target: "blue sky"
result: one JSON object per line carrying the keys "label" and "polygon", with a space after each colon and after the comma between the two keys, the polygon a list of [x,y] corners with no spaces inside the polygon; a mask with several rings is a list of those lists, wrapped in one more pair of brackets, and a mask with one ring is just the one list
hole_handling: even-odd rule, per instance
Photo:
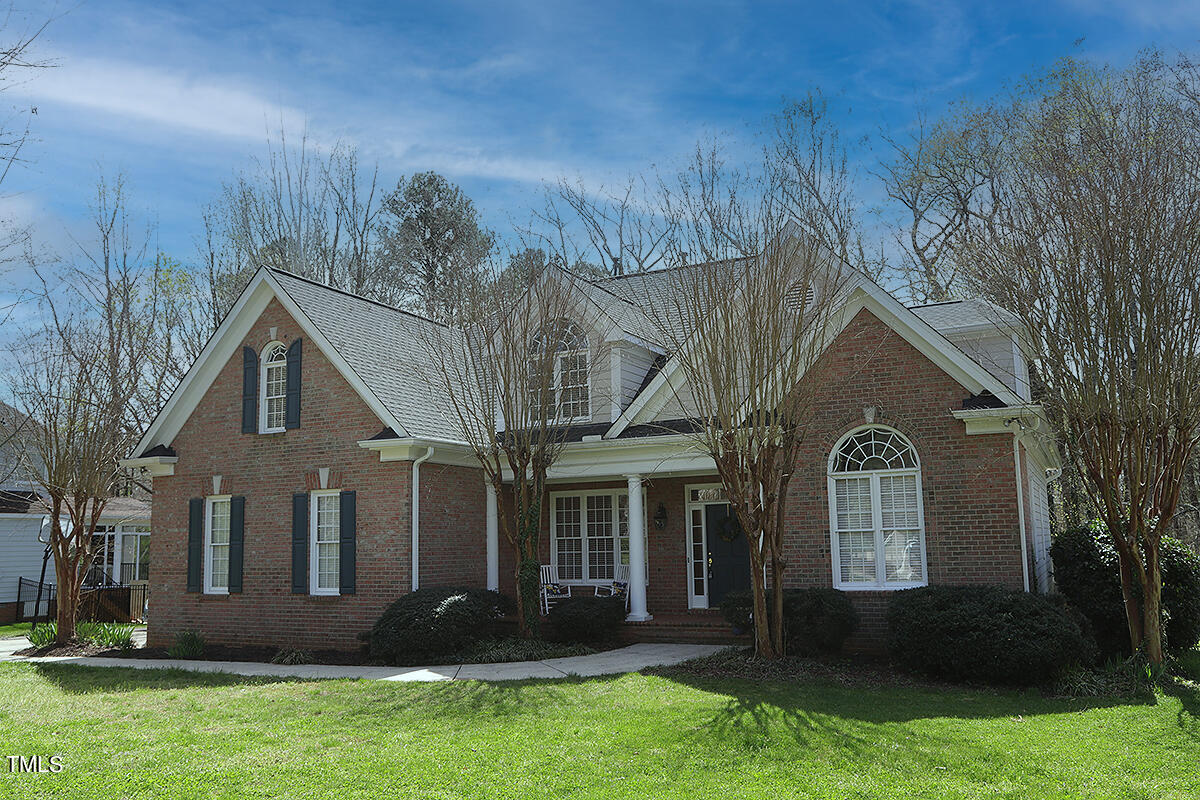
{"label": "blue sky", "polygon": [[[0,214],[33,225],[40,245],[69,255],[72,237],[86,242],[88,204],[98,173],[124,171],[135,211],[157,222],[160,248],[186,261],[192,256],[202,207],[219,193],[221,183],[264,152],[268,128],[304,129],[317,143],[352,142],[389,183],[411,171],[436,169],[465,186],[493,228],[527,216],[545,180],[577,175],[593,186],[654,165],[670,166],[699,138],[758,124],[788,97],[818,86],[837,101],[843,128],[852,138],[905,129],[920,105],[935,111],[962,95],[985,96],[1029,70],[1072,52],[1121,63],[1145,45],[1193,50],[1200,35],[1200,3],[1170,2],[841,3],[513,3],[269,2],[92,0],[64,10],[38,43],[37,55],[56,65],[8,88],[0,98],[14,106],[38,106],[28,160],[4,185]],[[0,278],[0,300],[30,276],[20,269]],[[879,189],[865,177],[862,195],[873,201]]]}

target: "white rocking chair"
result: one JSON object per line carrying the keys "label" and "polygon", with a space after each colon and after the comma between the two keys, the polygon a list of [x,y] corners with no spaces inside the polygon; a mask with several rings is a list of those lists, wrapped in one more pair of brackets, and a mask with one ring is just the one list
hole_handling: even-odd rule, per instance
{"label": "white rocking chair", "polygon": [[630,599],[629,587],[630,581],[630,566],[626,564],[617,564],[614,569],[614,577],[610,584],[595,586],[595,597],[615,597],[619,596],[624,598],[626,611],[629,607]]}
{"label": "white rocking chair", "polygon": [[556,565],[540,565],[540,596],[543,614],[548,615],[552,605],[562,599],[571,597],[571,587],[560,583]]}

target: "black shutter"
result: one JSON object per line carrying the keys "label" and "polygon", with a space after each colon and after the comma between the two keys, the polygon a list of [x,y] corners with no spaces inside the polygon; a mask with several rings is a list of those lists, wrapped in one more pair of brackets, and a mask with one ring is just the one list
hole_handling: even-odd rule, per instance
{"label": "black shutter", "polygon": [[292,593],[308,593],[308,541],[309,537],[308,524],[309,497],[307,493],[295,493],[293,497],[292,546]]}
{"label": "black shutter", "polygon": [[242,434],[255,433],[257,428],[258,372],[258,355],[253,348],[246,346],[243,350],[243,386],[242,409]]}
{"label": "black shutter", "polygon": [[286,361],[285,429],[295,429],[300,427],[301,391],[301,367],[302,339],[298,338],[287,348]]}
{"label": "black shutter", "polygon": [[189,499],[189,519],[187,553],[187,592],[201,592],[201,567],[204,517],[204,500],[200,498]]}
{"label": "black shutter", "polygon": [[340,567],[339,586],[341,595],[355,594],[356,590],[356,493],[352,491],[341,491],[340,496],[339,563]]}
{"label": "black shutter", "polygon": [[230,507],[228,585],[228,593],[241,593],[243,582],[244,525],[245,505],[245,497],[236,496],[231,498]]}

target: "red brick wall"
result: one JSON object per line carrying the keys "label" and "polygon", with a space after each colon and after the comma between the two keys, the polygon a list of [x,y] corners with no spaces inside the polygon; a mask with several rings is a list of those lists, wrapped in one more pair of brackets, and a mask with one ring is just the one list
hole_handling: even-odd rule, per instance
{"label": "red brick wall", "polygon": [[486,582],[486,498],[483,474],[480,468],[444,465],[427,462],[420,467],[421,520],[419,532],[420,586],[455,585],[485,586]]}
{"label": "red brick wall", "polygon": [[[790,485],[787,514],[787,584],[794,586],[832,586],[827,471],[828,456],[845,432],[866,424],[864,408],[877,408],[875,422],[897,428],[913,442],[921,462],[929,582],[933,584],[1000,584],[1016,589],[1022,588],[1019,528],[1011,434],[966,436],[964,423],[951,416],[969,392],[865,309],[855,318],[830,349],[822,400],[814,410],[809,432]],[[718,481],[714,477],[658,478],[646,478],[648,515],[652,517],[661,501],[666,507],[669,521],[664,531],[648,526],[649,568],[648,606],[651,613],[677,613],[687,608],[685,485]],[[857,591],[849,593],[862,617],[861,630],[849,644],[855,649],[878,649],[883,643],[885,609],[889,592]],[[625,486],[624,481],[555,486],[553,490]],[[543,515],[546,533],[542,556],[549,561],[549,513]],[[511,590],[511,561],[506,559],[502,585]]]}
{"label": "red brick wall", "polygon": [[[357,442],[375,435],[384,426],[311,341],[304,346],[301,428],[277,434],[240,434],[242,358],[239,346],[172,443],[179,456],[174,476],[156,478],[153,508],[154,551],[149,627],[150,645],[170,645],[179,631],[196,629],[212,642],[326,649],[357,647],[356,634],[368,628],[386,604],[410,588],[411,462],[380,462],[377,453],[358,447]],[[318,468],[330,468],[330,487],[357,491],[357,594],[333,597],[291,593],[291,496],[314,487]],[[225,596],[186,593],[188,499],[212,494],[212,475],[222,475],[221,493],[246,496],[244,592]],[[462,563],[468,563],[466,534],[475,518],[479,533],[478,573],[482,576],[482,491],[476,511],[456,510],[458,526],[450,526],[445,511],[453,502],[427,502],[422,517],[431,529],[424,538],[426,555],[436,561],[439,550],[463,554]],[[242,343],[259,351],[269,340],[272,325],[285,344],[302,335],[298,325],[273,299]],[[429,462],[422,467],[426,493],[472,492],[465,468],[441,468]],[[463,498],[469,509],[474,495]]]}

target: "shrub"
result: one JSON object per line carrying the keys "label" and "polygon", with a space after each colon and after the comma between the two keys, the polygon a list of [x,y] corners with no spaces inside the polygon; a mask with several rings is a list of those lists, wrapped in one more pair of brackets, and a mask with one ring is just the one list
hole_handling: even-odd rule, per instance
{"label": "shrub", "polygon": [[98,622],[79,622],[76,627],[77,636],[98,646],[128,650],[134,648],[133,637],[135,625],[111,622],[106,623]]}
{"label": "shrub", "polygon": [[586,645],[577,643],[556,643],[538,639],[508,637],[508,638],[484,640],[461,654],[463,663],[483,664],[528,661],[538,661],[548,659],[587,655],[594,653],[594,649]]}
{"label": "shrub", "polygon": [[57,627],[56,622],[52,621],[42,623],[38,623],[32,628],[27,637],[33,647],[38,648],[48,646],[54,642],[57,634]]}
{"label": "shrub", "polygon": [[567,642],[589,643],[607,640],[613,638],[626,615],[624,598],[613,597],[578,596],[563,599],[550,608],[549,622],[552,633],[557,640]]}
{"label": "shrub", "polygon": [[[823,653],[830,654],[840,652],[846,639],[857,629],[858,615],[846,593],[830,588],[785,589],[784,598],[785,644],[788,655],[809,656]],[[722,601],[720,607],[723,616],[736,631],[750,631],[753,626],[753,602],[751,592],[730,592]],[[767,593],[768,610],[771,608],[771,592]]]}
{"label": "shrub", "polygon": [[[1056,583],[1063,594],[1089,621],[1101,652],[1110,656],[1129,656],[1130,647],[1123,595],[1120,584],[1118,556],[1106,531],[1100,526],[1069,529],[1055,537],[1050,549]],[[1164,537],[1160,549],[1163,584],[1162,597],[1164,644],[1169,653],[1185,653],[1200,640],[1200,558],[1177,540]]]}
{"label": "shrub", "polygon": [[288,648],[282,648],[271,658],[271,663],[276,664],[290,665],[309,664],[315,662],[315,658],[312,652],[304,649]]}
{"label": "shrub", "polygon": [[1151,695],[1158,678],[1155,669],[1139,656],[1124,660],[1111,659],[1098,667],[1076,666],[1065,669],[1051,686],[1051,694],[1072,697],[1099,697]]}
{"label": "shrub", "polygon": [[202,635],[196,631],[182,631],[176,635],[175,644],[169,649],[168,654],[174,659],[199,659],[203,657],[206,644]]}
{"label": "shrub", "polygon": [[889,653],[902,668],[939,678],[1016,685],[1032,685],[1052,680],[1069,667],[1094,662],[1095,645],[1062,600],[996,587],[927,587],[896,592],[890,600],[887,615]]}
{"label": "shrub", "polygon": [[443,587],[429,587],[401,596],[386,609],[370,630],[360,637],[367,641],[369,656],[373,659],[395,664],[421,663],[427,660],[452,655],[485,635],[493,621],[500,616],[506,603],[499,593],[471,588]]}
{"label": "shrub", "polygon": [[[130,624],[81,621],[76,624],[76,639],[85,641],[100,647],[117,648],[128,650],[134,648],[133,637],[135,626]],[[37,624],[27,637],[34,647],[43,647],[53,643],[57,633],[56,622],[51,621]]]}

